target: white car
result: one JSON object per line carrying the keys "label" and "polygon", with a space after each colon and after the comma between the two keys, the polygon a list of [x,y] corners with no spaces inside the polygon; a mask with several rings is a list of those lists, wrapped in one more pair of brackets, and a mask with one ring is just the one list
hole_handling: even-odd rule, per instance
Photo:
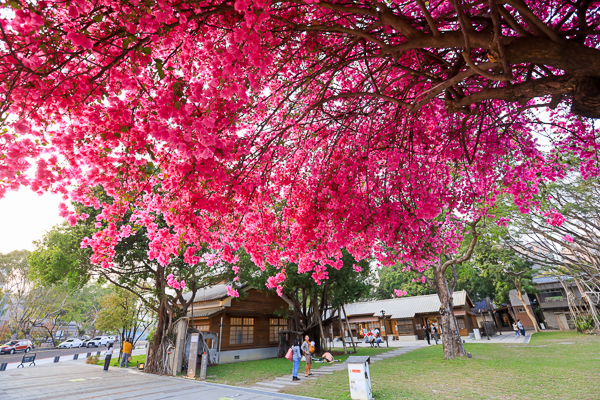
{"label": "white car", "polygon": [[96,336],[88,341],[87,343],[87,347],[92,347],[92,346],[96,347],[103,346],[108,346],[108,344],[114,343],[114,339],[107,336]]}
{"label": "white car", "polygon": [[83,345],[83,341],[79,339],[75,338],[71,338],[73,339],[68,339],[65,341],[59,344],[58,348],[69,348],[82,347]]}

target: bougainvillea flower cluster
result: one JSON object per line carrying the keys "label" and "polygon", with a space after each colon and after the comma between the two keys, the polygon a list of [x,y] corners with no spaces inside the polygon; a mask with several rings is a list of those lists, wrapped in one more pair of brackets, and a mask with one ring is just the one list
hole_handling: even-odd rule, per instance
{"label": "bougainvillea flower cluster", "polygon": [[[143,228],[150,239],[148,258],[164,265],[181,255],[190,266],[201,261],[194,249],[207,245],[215,258],[235,263],[237,250],[243,246],[257,266],[297,263],[300,273],[310,273],[318,283],[328,278],[328,268],[342,268],[342,247],[359,260],[376,257],[383,266],[401,262],[422,272],[438,254],[456,252],[462,241],[465,222],[484,216],[502,226],[510,221],[487,214],[501,194],[510,194],[523,213],[535,209],[540,186],[565,174],[561,153],[580,157],[584,176],[598,175],[597,138],[591,121],[573,113],[559,88],[573,84],[569,63],[541,69],[518,48],[545,34],[549,50],[561,38],[543,28],[552,23],[558,33],[577,28],[577,16],[561,22],[556,9],[575,13],[568,2],[498,2],[418,1],[379,3],[340,1],[267,1],[77,0],[69,2],[11,0],[0,23],[0,104],[6,130],[0,134],[0,195],[26,184],[36,191],[52,191],[101,211],[96,220],[97,232],[81,244],[94,250],[92,262],[111,268],[116,243]],[[557,96],[544,105],[555,107],[548,115],[560,138],[551,152],[541,152],[533,133],[537,126],[532,97]],[[92,188],[101,186],[114,201],[102,204],[94,197]],[[286,276],[283,270],[267,282],[280,293]],[[60,211],[71,223],[87,218],[64,207]],[[575,45],[597,52],[597,35]],[[560,225],[561,215],[550,209],[547,221]],[[183,288],[185,283],[170,275],[169,286]],[[34,159],[34,173],[26,174]]]}

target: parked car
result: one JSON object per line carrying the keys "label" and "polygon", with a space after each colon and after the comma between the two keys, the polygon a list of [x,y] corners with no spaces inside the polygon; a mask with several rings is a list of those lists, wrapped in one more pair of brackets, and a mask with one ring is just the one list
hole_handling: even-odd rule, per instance
{"label": "parked car", "polygon": [[13,354],[18,351],[23,351],[27,354],[33,347],[33,343],[27,339],[21,340],[13,340],[6,343],[0,347],[0,354],[8,353]]}
{"label": "parked car", "polygon": [[108,346],[108,344],[113,343],[114,343],[114,339],[112,339],[107,336],[97,336],[87,341],[87,347],[92,347],[92,346],[96,347],[103,346]]}
{"label": "parked car", "polygon": [[82,347],[84,343],[82,340],[75,338],[71,338],[59,344],[58,348],[69,348]]}
{"label": "parked car", "polygon": [[91,337],[87,335],[82,335],[80,339],[85,342],[86,341],[90,340],[91,338]]}

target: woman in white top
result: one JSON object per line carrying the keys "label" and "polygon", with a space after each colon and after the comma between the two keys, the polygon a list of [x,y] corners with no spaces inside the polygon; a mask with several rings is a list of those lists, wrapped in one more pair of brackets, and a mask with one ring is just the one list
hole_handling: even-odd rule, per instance
{"label": "woman in white top", "polygon": [[113,352],[113,343],[109,344],[105,355],[104,370],[104,372],[107,372]]}

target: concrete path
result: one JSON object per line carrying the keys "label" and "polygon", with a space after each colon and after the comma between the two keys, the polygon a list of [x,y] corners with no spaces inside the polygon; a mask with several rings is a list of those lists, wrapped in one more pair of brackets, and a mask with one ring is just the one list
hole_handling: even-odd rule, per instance
{"label": "concrete path", "polygon": [[[465,343],[484,343],[507,344],[516,344],[523,343],[528,344],[534,331],[526,331],[526,335],[525,338],[521,336],[517,337],[513,332],[502,332],[502,335],[497,335],[487,340],[487,336],[483,336],[480,340],[462,337]],[[388,342],[389,347],[424,347],[429,346],[424,338],[423,340],[392,340]],[[339,351],[344,346],[339,342],[334,342],[332,347]],[[360,342],[359,348],[369,348],[371,345]],[[383,348],[387,347],[385,342],[380,345]],[[435,341],[431,339],[431,345],[435,345]],[[442,344],[441,339],[438,339],[438,345]]]}
{"label": "concrete path", "polygon": [[[305,363],[301,363],[301,367],[299,372],[299,376],[300,381],[292,381],[292,374],[269,380],[258,382],[252,389],[262,390],[275,393],[292,386],[297,386],[311,380],[317,379],[322,376],[332,374],[337,371],[347,370],[347,364],[341,362],[339,363],[326,364],[319,368],[313,368],[312,373],[315,375],[311,377],[305,377],[303,368]],[[422,347],[425,347],[421,345],[413,346],[398,348],[376,356],[371,356],[371,364],[392,357],[396,357]]]}
{"label": "concrete path", "polygon": [[503,332],[502,335],[498,335],[491,337],[489,341],[485,335],[480,340],[472,339],[465,339],[465,343],[482,343],[505,344],[528,344],[531,338],[532,332],[526,332],[526,336],[517,336],[512,332]]}
{"label": "concrete path", "polygon": [[101,399],[105,400],[128,399],[141,399],[148,400],[171,399],[185,400],[189,399],[216,400],[292,400],[312,399],[306,397],[274,393],[260,389],[250,389],[184,379],[147,374],[130,369],[111,368],[105,373],[101,367],[71,361],[52,365],[44,365],[9,371],[0,372],[0,399],[75,400]]}

